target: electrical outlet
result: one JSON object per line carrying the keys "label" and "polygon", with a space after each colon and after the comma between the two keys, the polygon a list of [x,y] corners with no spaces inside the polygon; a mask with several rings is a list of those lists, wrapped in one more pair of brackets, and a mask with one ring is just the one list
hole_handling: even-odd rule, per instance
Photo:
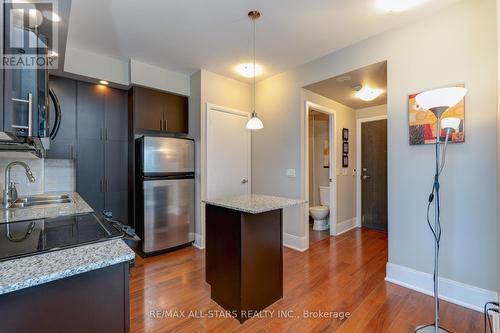
{"label": "electrical outlet", "polygon": [[296,178],[296,169],[286,169],[286,176],[289,178]]}

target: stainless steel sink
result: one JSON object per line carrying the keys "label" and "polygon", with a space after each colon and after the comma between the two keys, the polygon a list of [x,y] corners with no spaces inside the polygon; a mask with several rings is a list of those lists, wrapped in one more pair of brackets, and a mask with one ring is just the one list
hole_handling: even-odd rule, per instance
{"label": "stainless steel sink", "polygon": [[71,199],[70,199],[69,195],[44,195],[46,196],[40,195],[42,196],[30,196],[18,198],[9,208],[21,208],[46,205],[54,204],[71,203]]}

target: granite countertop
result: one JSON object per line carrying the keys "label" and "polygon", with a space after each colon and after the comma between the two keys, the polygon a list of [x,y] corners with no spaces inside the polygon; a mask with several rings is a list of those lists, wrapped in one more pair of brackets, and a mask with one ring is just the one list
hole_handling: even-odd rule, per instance
{"label": "granite countertop", "polygon": [[107,241],[86,245],[15,259],[0,262],[0,295],[49,282],[109,266],[134,259],[136,254],[120,239],[116,239]]}
{"label": "granite countertop", "polygon": [[0,209],[0,223],[5,222],[10,222],[26,220],[31,220],[45,218],[50,218],[84,213],[93,212],[93,209],[82,199],[78,193],[74,192],[50,192],[39,195],[61,195],[65,194],[70,196],[72,202],[68,203],[62,203],[43,205],[30,207],[20,208]]}
{"label": "granite countertop", "polygon": [[247,195],[235,196],[212,199],[203,200],[205,203],[213,205],[236,210],[252,214],[256,214],[306,203],[308,201],[302,200],[272,196],[253,194]]}

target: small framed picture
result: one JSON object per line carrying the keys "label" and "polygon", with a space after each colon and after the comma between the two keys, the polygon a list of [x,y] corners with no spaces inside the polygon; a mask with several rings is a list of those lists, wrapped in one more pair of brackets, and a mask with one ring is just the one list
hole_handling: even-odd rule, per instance
{"label": "small framed picture", "polygon": [[349,163],[348,159],[348,155],[344,154],[342,158],[342,166],[343,168],[347,168]]}
{"label": "small framed picture", "polygon": [[343,142],[343,153],[344,155],[349,153],[349,143],[347,142]]}
{"label": "small framed picture", "polygon": [[343,142],[344,141],[348,141],[349,139],[349,130],[347,128],[343,128],[342,133]]}

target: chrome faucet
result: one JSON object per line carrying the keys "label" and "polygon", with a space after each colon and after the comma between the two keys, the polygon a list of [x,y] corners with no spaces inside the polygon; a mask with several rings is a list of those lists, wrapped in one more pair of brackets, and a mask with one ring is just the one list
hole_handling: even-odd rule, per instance
{"label": "chrome faucet", "polygon": [[31,183],[35,182],[35,178],[32,173],[30,167],[26,163],[18,161],[14,161],[6,166],[5,171],[4,185],[4,189],[3,208],[9,208],[12,203],[17,200],[17,190],[15,190],[15,185],[11,185],[10,178],[10,171],[13,166],[19,165],[25,168],[27,178]]}

